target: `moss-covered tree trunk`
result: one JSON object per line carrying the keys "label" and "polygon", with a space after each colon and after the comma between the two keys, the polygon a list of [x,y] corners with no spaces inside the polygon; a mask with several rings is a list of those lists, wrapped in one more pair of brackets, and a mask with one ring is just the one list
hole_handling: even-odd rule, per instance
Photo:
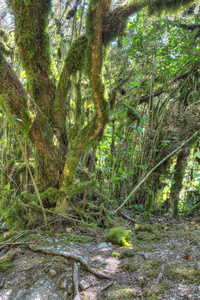
{"label": "moss-covered tree trunk", "polygon": [[[37,149],[36,160],[37,167],[36,178],[40,190],[43,191],[50,187],[58,188],[70,194],[76,184],[75,179],[76,172],[81,156],[90,144],[102,134],[104,128],[108,121],[110,99],[106,99],[102,77],[102,46],[121,33],[129,16],[148,6],[152,11],[152,2],[155,10],[162,10],[177,4],[177,1],[166,0],[162,1],[131,0],[111,11],[112,0],[89,0],[86,24],[86,35],[78,37],[69,48],[58,81],[56,82],[52,66],[52,56],[50,50],[50,40],[48,30],[48,23],[52,1],[48,0],[7,0],[14,15],[15,27],[15,38],[20,58],[28,80],[30,93],[28,94],[11,68],[0,50],[0,103],[3,109],[13,117],[13,121],[21,126],[26,134],[35,145]],[[72,77],[83,70],[85,60],[87,63],[86,70],[90,83],[94,107],[93,117],[89,124],[83,126],[81,111],[82,103],[81,91],[77,88],[76,111],[75,120],[71,131],[67,132],[65,109],[67,97],[69,93]],[[60,210],[65,211],[67,207],[67,201],[62,199],[58,201],[57,206]],[[185,0],[180,3],[192,2],[189,0]],[[18,123],[17,118],[22,120]]]}
{"label": "moss-covered tree trunk", "polygon": [[174,177],[173,182],[171,188],[169,200],[169,206],[168,211],[175,217],[177,217],[178,213],[178,209],[179,197],[180,192],[183,186],[183,180],[185,171],[187,164],[187,158],[189,153],[189,149],[184,149],[178,153],[176,164],[174,170]]}

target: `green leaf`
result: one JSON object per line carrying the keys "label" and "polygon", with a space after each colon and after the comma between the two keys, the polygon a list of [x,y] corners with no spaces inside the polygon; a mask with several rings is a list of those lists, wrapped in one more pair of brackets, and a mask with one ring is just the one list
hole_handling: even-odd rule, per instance
{"label": "green leaf", "polygon": [[55,35],[55,39],[59,41],[61,40],[61,36],[59,35]]}

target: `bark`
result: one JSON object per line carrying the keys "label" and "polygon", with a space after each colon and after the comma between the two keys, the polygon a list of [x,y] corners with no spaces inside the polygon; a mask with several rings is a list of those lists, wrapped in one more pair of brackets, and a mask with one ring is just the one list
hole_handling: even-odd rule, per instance
{"label": "bark", "polygon": [[[40,160],[38,165],[45,164],[42,174],[43,174],[44,178],[48,178],[48,182],[47,186],[53,185],[54,186],[58,186],[59,178],[58,172],[62,172],[64,164],[63,162],[66,150],[64,145],[58,142],[57,138],[47,120],[44,116],[31,97],[27,93],[10,66],[4,58],[2,53],[0,51],[0,102],[2,107],[11,115],[13,115],[13,121],[21,126],[27,134],[30,139],[37,147]],[[51,168],[52,172],[49,172]]]}
{"label": "bark", "polygon": [[185,170],[187,165],[187,158],[189,153],[189,149],[187,148],[179,152],[176,163],[175,168],[174,177],[174,181],[171,187],[171,190],[169,200],[169,206],[168,211],[175,217],[177,217],[178,213],[178,209],[179,195],[181,190],[183,186],[183,182]]}

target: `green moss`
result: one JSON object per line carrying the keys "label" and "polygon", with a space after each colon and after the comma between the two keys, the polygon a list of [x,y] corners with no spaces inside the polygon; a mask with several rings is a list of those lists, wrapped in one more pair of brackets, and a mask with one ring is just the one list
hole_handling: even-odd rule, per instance
{"label": "green moss", "polygon": [[188,284],[195,284],[199,282],[200,280],[200,270],[194,266],[181,267],[169,265],[167,263],[165,266],[165,273],[164,271],[165,276],[169,279],[171,279],[175,282],[183,282],[183,281]]}
{"label": "green moss", "polygon": [[75,235],[77,234],[72,234],[68,236],[67,237],[65,241],[67,244],[71,242],[74,243],[87,243],[90,239],[90,237],[81,235],[82,234]]}
{"label": "green moss", "polygon": [[0,39],[1,37],[6,44],[9,40],[9,34],[5,29],[1,28],[0,29]]}
{"label": "green moss", "polygon": [[65,60],[64,67],[65,68],[69,71],[70,74],[72,74],[82,69],[83,64],[85,56],[85,52],[87,45],[87,39],[85,36],[81,36],[76,39],[73,42],[69,49]]}
{"label": "green moss", "polygon": [[0,258],[0,272],[4,272],[10,268],[12,268],[16,265],[13,263],[12,264],[8,258]]}
{"label": "green moss", "polygon": [[151,225],[147,224],[135,224],[135,231],[138,232],[153,232],[153,229]]}
{"label": "green moss", "polygon": [[194,4],[194,0],[175,0],[171,1],[167,0],[159,0],[161,1],[154,0],[150,0],[150,4],[148,7],[148,12],[151,16],[152,15],[158,14],[159,16],[164,12],[176,13],[180,9],[189,7],[193,2]]}
{"label": "green moss", "polygon": [[66,193],[62,192],[55,188],[51,187],[50,187],[41,194],[41,198],[43,201],[46,200],[51,204],[55,204],[59,198],[62,198],[65,194]]}
{"label": "green moss", "polygon": [[156,260],[146,260],[144,266],[143,264],[142,269],[146,271],[145,273],[147,277],[152,278],[157,278],[160,272],[161,266],[161,262]]}
{"label": "green moss", "polygon": [[135,263],[133,264],[129,263],[125,263],[121,265],[120,264],[119,268],[126,272],[131,273],[137,271],[140,267],[140,265]]}
{"label": "green moss", "polygon": [[126,289],[120,288],[118,288],[112,291],[109,291],[105,297],[106,300],[119,300],[130,299],[134,299],[138,294],[138,293],[137,289],[131,288],[124,288]]}
{"label": "green moss", "polygon": [[126,230],[122,227],[116,227],[111,229],[110,229],[106,237],[106,241],[109,241],[122,246],[130,247],[132,245],[126,241],[130,241],[131,237],[130,236],[131,230]]}
{"label": "green moss", "polygon": [[115,251],[112,252],[112,257],[114,257],[118,259],[121,257],[119,256],[121,256],[119,252]]}

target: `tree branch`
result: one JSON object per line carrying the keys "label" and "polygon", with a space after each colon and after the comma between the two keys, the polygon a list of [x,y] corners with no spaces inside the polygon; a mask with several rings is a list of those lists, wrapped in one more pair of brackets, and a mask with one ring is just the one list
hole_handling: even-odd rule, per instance
{"label": "tree branch", "polygon": [[55,87],[52,79],[51,64],[50,41],[49,35],[47,31],[48,22],[48,18],[51,11],[51,0],[37,1],[39,0],[24,1],[10,0],[10,1],[15,18],[15,35],[16,43],[19,49],[20,57],[28,79],[31,97],[33,98],[45,115],[50,117],[50,108],[55,96]]}
{"label": "tree branch", "polygon": [[23,87],[12,69],[3,56],[3,55],[0,51],[0,101],[6,109],[10,115],[14,115],[23,122],[19,122],[24,130],[28,135],[31,140],[42,153],[52,159],[56,158],[60,160],[61,157],[63,157],[65,149],[63,145],[59,144],[48,122],[39,109],[32,98],[28,95],[26,91]]}

